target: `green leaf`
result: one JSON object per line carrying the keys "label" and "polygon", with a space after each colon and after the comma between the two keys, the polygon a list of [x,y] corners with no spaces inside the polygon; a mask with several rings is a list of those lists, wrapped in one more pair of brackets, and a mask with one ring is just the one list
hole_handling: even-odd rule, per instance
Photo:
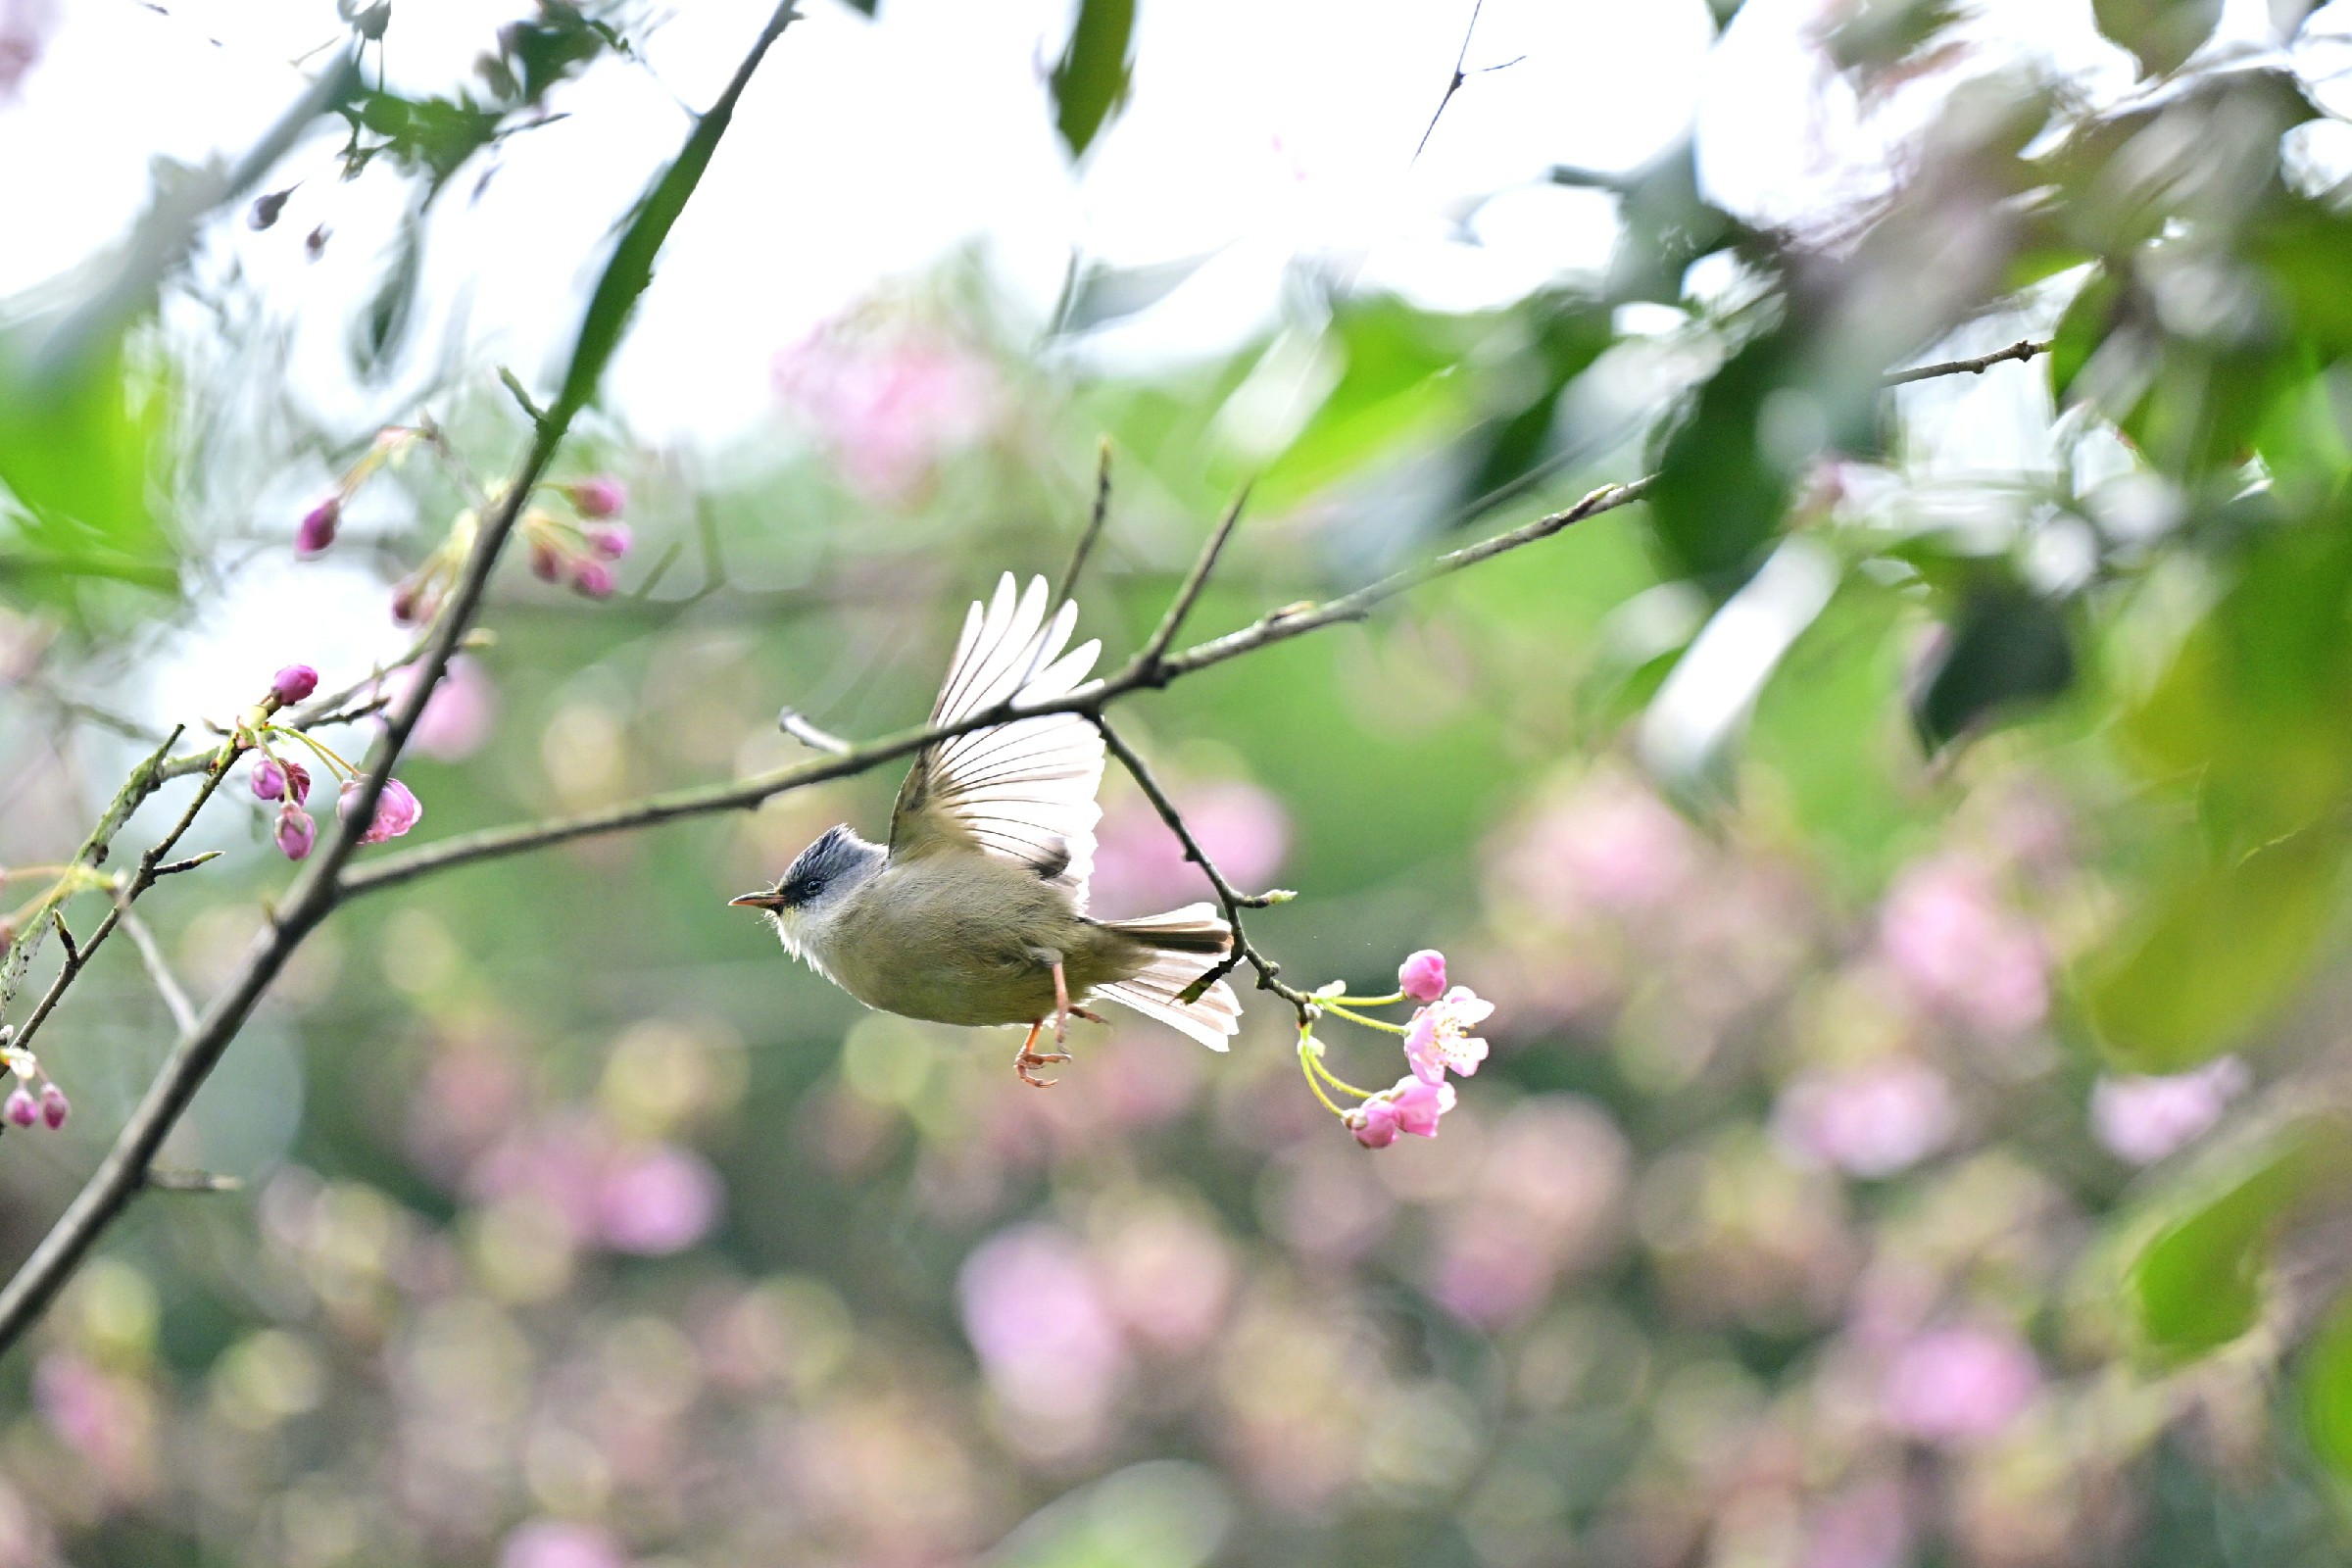
{"label": "green leaf", "polygon": [[1856,0],[1834,15],[1838,19],[1827,29],[1825,44],[1831,58],[1841,72],[1882,73],[1908,62],[1930,46],[1966,12],[1955,0]]}
{"label": "green leaf", "polygon": [[1345,302],[1326,335],[1326,347],[1343,355],[1343,368],[1332,389],[1290,445],[1267,464],[1252,490],[1254,504],[1276,513],[1369,466],[1406,456],[1434,430],[1466,423],[1472,400],[1460,366],[1487,325],[1424,312],[1387,295]]}
{"label": "green leaf", "polygon": [[1718,592],[1728,592],[1754,564],[1779,528],[1799,458],[1795,454],[1769,452],[1762,427],[1767,402],[1790,382],[1790,339],[1779,330],[1756,337],[1733,355],[1700,391],[1690,412],[1666,439],[1646,501],[1655,533],[1673,572],[1708,581]]}
{"label": "green leaf", "polygon": [[2176,70],[2213,33],[2225,9],[2223,0],[2093,0],[2094,19],[2100,31],[2134,55],[2145,74],[2161,75]]}
{"label": "green leaf", "polygon": [[2071,634],[2061,608],[2012,582],[1983,582],[1969,592],[1951,628],[1948,642],[1929,671],[1914,707],[1914,719],[1923,740],[1935,749],[1969,731],[2063,694],[2073,683],[2076,667]]}
{"label": "green leaf", "polygon": [[1132,74],[1135,0],[1079,0],[1077,16],[1068,43],[1049,81],[1056,107],[1056,128],[1073,159],[1080,158],[1126,97]]}
{"label": "green leaf", "polygon": [[2086,1018],[2110,1058],[2135,1073],[2168,1074],[2193,1067],[2239,1045],[2285,1003],[2303,982],[2337,907],[2345,845],[2342,833],[2330,824],[2271,845],[2234,861],[2194,874],[2151,900],[2152,914],[2116,946],[2087,960],[2081,994]]}
{"label": "green leaf", "polygon": [[2123,290],[2111,269],[2103,268],[2090,276],[2069,304],[2052,338],[2048,359],[2052,393],[2059,406],[2067,407],[2075,383],[2113,326]]}
{"label": "green leaf", "polygon": [[1055,335],[1078,335],[1149,309],[1178,289],[1224,249],[1220,248],[1196,255],[1138,267],[1091,266],[1076,275],[1053,329]]}
{"label": "green leaf", "polygon": [[2127,1290],[2146,1345],[2167,1359],[2193,1358],[2230,1343],[2251,1330],[2262,1316],[2271,1242],[2320,1181],[2342,1170],[2347,1128],[2339,1115],[2304,1116],[2271,1133],[2259,1150],[2238,1159],[2218,1176],[2200,1171],[2188,1198],[2142,1248],[2129,1271]]}
{"label": "green leaf", "polygon": [[2305,1350],[2299,1377],[2299,1393],[2305,1431],[2315,1452],[2339,1484],[2352,1488],[2352,1293],[2337,1299]]}
{"label": "green leaf", "polygon": [[0,505],[0,573],[45,598],[57,599],[79,578],[120,580],[169,592],[177,586],[177,553],[153,504],[167,493],[169,388],[160,378],[134,371],[121,342],[99,357],[52,368],[37,368],[10,344],[0,344],[0,484],[17,505],[12,528],[5,505]]}
{"label": "green leaf", "polygon": [[794,17],[789,4],[779,7],[720,96],[701,118],[676,158],[663,170],[640,201],[598,280],[586,309],[563,385],[548,413],[560,427],[594,397],[603,373],[620,340],[639,298],[652,281],[655,262],[664,240],[704,174],[743,93],[764,53]]}

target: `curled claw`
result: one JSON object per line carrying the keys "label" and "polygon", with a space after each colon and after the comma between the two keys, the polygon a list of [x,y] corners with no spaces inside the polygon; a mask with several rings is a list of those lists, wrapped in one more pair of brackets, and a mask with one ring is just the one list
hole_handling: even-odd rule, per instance
{"label": "curled claw", "polygon": [[1069,1054],[1060,1052],[1038,1053],[1033,1048],[1046,1023],[1041,1020],[1032,1025],[1022,1047],[1013,1059],[1017,1077],[1026,1085],[1040,1089],[1053,1087],[1058,1080],[1040,1078],[1034,1075],[1034,1068],[1071,1060]]}

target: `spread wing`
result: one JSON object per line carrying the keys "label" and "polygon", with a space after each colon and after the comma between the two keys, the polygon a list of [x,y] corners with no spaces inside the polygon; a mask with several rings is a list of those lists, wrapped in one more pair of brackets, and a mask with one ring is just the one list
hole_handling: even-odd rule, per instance
{"label": "spread wing", "polygon": [[[1094,856],[1104,750],[1101,734],[1080,714],[1057,713],[1017,719],[936,743],[919,754],[894,809],[889,849],[894,860],[969,847],[1034,869],[1042,878],[1068,886],[1083,911]],[[1014,578],[1006,572],[988,606],[971,605],[955,658],[930,717],[933,725],[956,722],[1003,703],[1035,704],[1068,696],[1089,677],[1100,650],[1099,640],[1065,652],[1076,620],[1076,605],[1067,602],[1048,620],[1046,579],[1037,576],[1016,599]]]}

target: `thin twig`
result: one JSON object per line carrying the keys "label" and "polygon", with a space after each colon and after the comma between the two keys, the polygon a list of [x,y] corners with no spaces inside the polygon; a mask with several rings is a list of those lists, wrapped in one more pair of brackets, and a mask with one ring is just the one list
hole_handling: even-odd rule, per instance
{"label": "thin twig", "polygon": [[852,743],[817,726],[794,709],[787,707],[779,711],[777,722],[779,730],[814,750],[835,756],[847,756],[855,749]]}
{"label": "thin twig", "polygon": [[242,1191],[245,1185],[243,1178],[210,1171],[162,1168],[149,1168],[140,1179],[140,1186],[148,1190],[190,1193],[230,1193]]}
{"label": "thin twig", "polygon": [[124,911],[122,928],[137,951],[176,1028],[185,1034],[196,1026],[196,1013],[186,994],[171,971],[167,958],[151,929],[132,912]]}
{"label": "thin twig", "polygon": [[1154,677],[1161,668],[1164,656],[1200,597],[1239,518],[1249,494],[1247,486],[1232,502],[1211,532],[1154,632],[1128,666],[1146,684],[1158,684]]}
{"label": "thin twig", "polygon": [[1884,378],[1882,385],[1898,386],[1932,378],[1959,374],[1981,374],[1992,367],[2007,362],[2025,363],[2051,350],[2052,343],[2021,340],[2009,346],[1978,358],[1939,363],[1890,373]]}
{"label": "thin twig", "polygon": [[1219,963],[1194,980],[1178,1000],[1190,1004],[1246,960],[1257,973],[1259,989],[1273,992],[1292,1004],[1302,1027],[1311,1022],[1313,999],[1279,979],[1280,967],[1251,943],[1246,931],[1243,910],[1268,907],[1288,901],[1294,896],[1288,889],[1247,895],[1233,886],[1197,839],[1174,803],[1142,758],[1112,729],[1103,714],[1097,712],[1090,717],[1110,752],[1116,756],[1180,844],[1186,858],[1201,869],[1224,909],[1232,934],[1232,950]]}
{"label": "thin twig", "polygon": [[1483,0],[1474,0],[1473,9],[1449,81],[1416,147],[1412,161],[1416,162],[1433,134],[1436,126],[1453,97],[1465,83],[1467,76],[1464,67],[1467,55],[1483,7]]}
{"label": "thin twig", "polygon": [[1057,580],[1058,586],[1053,602],[1057,604],[1073,598],[1082,572],[1088,563],[1107,520],[1111,496],[1111,444],[1105,436],[1101,442],[1095,498],[1088,523],[1082,532],[1067,564]]}

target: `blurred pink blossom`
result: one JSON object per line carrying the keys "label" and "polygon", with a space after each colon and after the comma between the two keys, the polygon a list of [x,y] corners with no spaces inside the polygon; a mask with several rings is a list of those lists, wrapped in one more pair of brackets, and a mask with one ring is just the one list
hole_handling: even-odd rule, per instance
{"label": "blurred pink blossom", "polygon": [[1049,1429],[1033,1435],[1038,1446],[1057,1449],[1088,1440],[1100,1431],[1129,1370],[1127,1350],[1084,1252],[1073,1237],[1055,1227],[1039,1224],[1006,1229],[986,1241],[966,1258],[957,1285],[965,1332],[995,1392],[1017,1416]]}
{"label": "blurred pink blossom", "polygon": [[59,8],[55,0],[0,0],[0,104],[16,96],[24,79],[40,61],[58,20]]}
{"label": "blurred pink blossom", "polygon": [[[364,845],[381,843],[409,832],[422,816],[421,805],[413,792],[397,778],[386,778],[378,795],[370,821],[357,842]],[[363,791],[361,781],[355,778],[342,785],[337,808],[338,815],[348,823],[356,813]]]}
{"label": "blurred pink blossom", "polygon": [[105,1371],[71,1351],[54,1351],[42,1356],[33,1373],[33,1401],[49,1428],[119,1492],[137,1494],[154,1485],[156,1409],[148,1388],[125,1377]]}
{"label": "blurred pink blossom", "polygon": [[1946,1081],[1936,1069],[1915,1060],[1887,1058],[1843,1071],[1803,1073],[1784,1088],[1774,1111],[1774,1129],[1783,1147],[1801,1156],[1864,1178],[1885,1177],[1906,1169],[1942,1148],[1954,1132],[1955,1110]]}
{"label": "blurred pink blossom", "polygon": [[1963,1446],[1996,1436],[2027,1409],[2041,1390],[2042,1378],[2034,1352],[2014,1332],[2001,1328],[1963,1325],[1928,1330],[1897,1349],[1886,1372],[1882,1395],[1884,1411],[1890,1424],[1905,1434],[1938,1446]]}
{"label": "blurred pink blossom", "polygon": [[681,1250],[704,1239],[716,1221],[723,1203],[723,1187],[717,1174],[698,1153],[664,1142],[618,1153],[604,1172],[597,1193],[598,1233],[604,1245],[616,1251],[662,1256]]}
{"label": "blurred pink blossom", "polygon": [[[487,673],[474,660],[461,656],[452,660],[442,679],[434,687],[412,733],[411,750],[440,761],[460,761],[475,754],[490,736],[498,711],[496,690]],[[389,684],[396,701],[414,685],[414,671],[402,671]]]}
{"label": "blurred pink blossom", "polygon": [[[1204,875],[1185,858],[1181,845],[1147,802],[1131,794],[1115,802],[1105,813],[1099,830],[1093,886],[1094,903],[1105,910],[1145,913],[1209,894]],[[1282,864],[1289,843],[1288,816],[1278,799],[1252,783],[1226,780],[1175,790],[1175,801],[1204,852],[1235,886],[1250,891],[1260,888]]]}
{"label": "blurred pink blossom", "polygon": [[865,328],[847,321],[825,325],[776,359],[773,382],[783,401],[810,425],[845,480],[872,500],[904,503],[927,488],[940,459],[979,438],[997,418],[1004,394],[995,366],[959,342],[914,323]]}
{"label": "blurred pink blossom", "polygon": [[1471,1191],[1442,1227],[1432,1295],[1460,1321],[1491,1331],[1523,1322],[1544,1305],[1561,1273],[1601,1256],[1616,1232],[1632,1162],[1626,1139],[1604,1109],[1574,1096],[1545,1096],[1516,1105],[1493,1130],[1483,1163]]}
{"label": "blurred pink blossom", "polygon": [[625,1568],[626,1558],[613,1539],[600,1527],[569,1521],[537,1518],[520,1526],[508,1537],[499,1555],[499,1568]]}
{"label": "blurred pink blossom", "polygon": [[2202,1136],[2218,1122],[2230,1102],[2247,1089],[2251,1076],[2240,1058],[2227,1055],[2191,1072],[2168,1076],[2103,1075],[2093,1087],[2089,1104],[2091,1125],[2098,1142],[2121,1159],[2140,1165],[2160,1160]]}
{"label": "blurred pink blossom", "polygon": [[1404,1039],[1404,1051],[1415,1076],[1432,1083],[1440,1082],[1447,1070],[1464,1077],[1474,1075],[1489,1053],[1486,1041],[1468,1034],[1494,1012],[1494,1004],[1477,997],[1468,987],[1455,986],[1439,999],[1416,1011]]}
{"label": "blurred pink blossom", "polygon": [[1923,1000],[1966,1023],[1992,1034],[2016,1034],[2034,1027],[2046,1015],[2049,1000],[2046,957],[2039,938],[2024,918],[2000,903],[1984,871],[1953,857],[1912,864],[1897,880],[1882,910],[1881,945],[1893,969]]}
{"label": "blurred pink blossom", "polygon": [[1693,830],[1644,784],[1612,770],[1587,778],[1570,794],[1542,813],[1509,849],[1498,867],[1505,884],[1535,908],[1565,917],[1590,909],[1622,914],[1655,909],[1670,901],[1686,884],[1699,861]]}
{"label": "blurred pink blossom", "polygon": [[1130,1216],[1097,1246],[1098,1274],[1106,1303],[1130,1334],[1146,1345],[1173,1352],[1191,1352],[1207,1344],[1222,1323],[1235,1270],[1228,1246],[1219,1231],[1178,1208]]}
{"label": "blurred pink blossom", "polygon": [[1894,1478],[1867,1482],[1818,1505],[1809,1522],[1809,1542],[1803,1560],[1806,1568],[1905,1568],[1912,1560],[1909,1507],[1902,1483]]}

